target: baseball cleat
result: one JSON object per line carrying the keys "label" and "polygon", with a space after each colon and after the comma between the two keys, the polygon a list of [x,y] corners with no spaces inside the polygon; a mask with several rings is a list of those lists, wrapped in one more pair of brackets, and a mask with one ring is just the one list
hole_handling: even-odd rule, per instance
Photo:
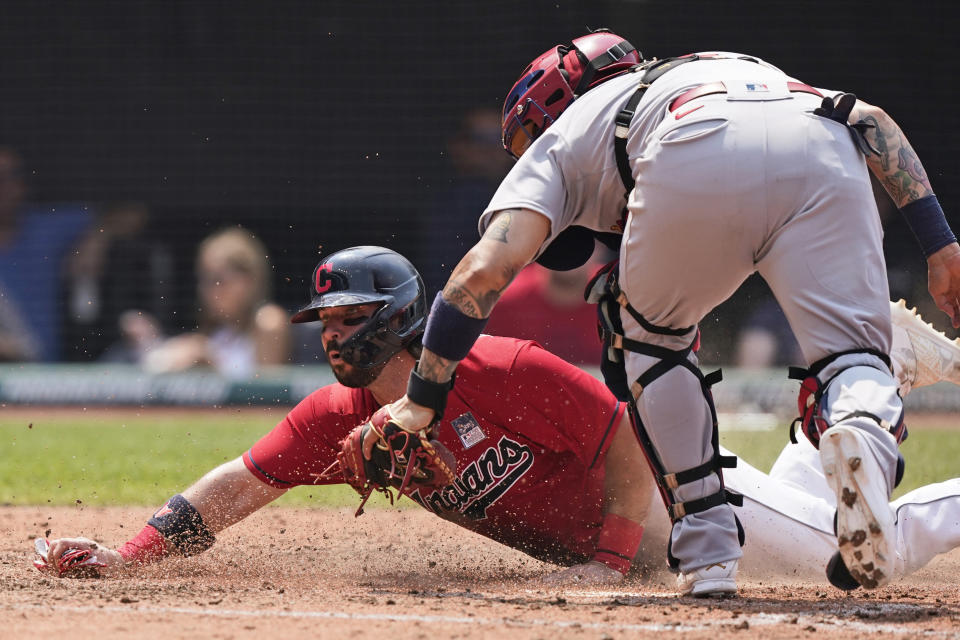
{"label": "baseball cleat", "polygon": [[946,380],[955,384],[960,384],[960,340],[951,340],[942,332],[923,320],[915,308],[908,309],[904,300],[900,299],[896,304],[891,304],[891,314],[894,336],[891,354],[899,366],[899,376],[901,383],[908,385],[908,389],[920,387]]}
{"label": "baseball cleat", "polygon": [[846,591],[851,591],[861,587],[860,583],[852,576],[847,568],[839,551],[836,551],[833,555],[827,565],[826,574],[829,582],[836,588]]}
{"label": "baseball cleat", "polygon": [[692,571],[688,573],[681,573],[678,577],[678,586],[681,595],[705,598],[719,598],[736,596],[737,592],[736,576],[738,565],[738,560],[730,560],[722,563],[715,563]]}
{"label": "baseball cleat", "polygon": [[888,502],[887,484],[882,470],[865,442],[866,435],[853,427],[839,425],[830,428],[821,436],[820,457],[827,482],[837,497],[837,537],[840,555],[850,575],[864,588],[873,589],[886,585],[893,576],[895,561],[895,521],[893,512]]}

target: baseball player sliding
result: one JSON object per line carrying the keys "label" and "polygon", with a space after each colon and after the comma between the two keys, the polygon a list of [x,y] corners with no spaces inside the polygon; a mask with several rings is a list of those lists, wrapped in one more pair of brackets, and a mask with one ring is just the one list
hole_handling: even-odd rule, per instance
{"label": "baseball player sliding", "polygon": [[[554,583],[619,582],[636,557],[654,487],[622,403],[592,377],[528,341],[482,335],[460,367],[443,419],[433,430],[434,448],[448,453],[454,480],[435,489],[414,479],[402,492],[435,514],[533,556],[569,567],[545,577]],[[294,322],[322,321],[324,349],[338,381],[311,394],[243,455],[215,469],[161,507],[135,537],[114,551],[85,538],[38,539],[37,567],[61,575],[108,574],[159,560],[172,554],[194,554],[211,547],[218,532],[248,516],[295,486],[344,482],[340,473],[331,473],[362,429],[353,426],[400,396],[418,355],[427,314],[423,283],[413,266],[399,254],[380,247],[357,247],[332,254],[318,265],[312,279],[312,301],[293,317]],[[834,503],[811,445],[789,445],[769,476],[742,462],[728,474],[728,485],[745,496],[739,518],[754,528],[745,548],[747,560],[776,556],[784,575],[817,578],[836,547],[832,526]],[[897,501],[897,576],[912,572],[936,555],[960,544],[960,481],[954,480],[916,490]],[[945,378],[960,381],[960,349],[903,307],[897,307],[894,360],[905,385],[922,386]],[[664,549],[669,529],[655,511],[644,547]],[[363,464],[343,472],[377,473]]]}
{"label": "baseball player sliding", "polygon": [[523,266],[537,258],[554,267],[575,267],[590,254],[594,234],[613,239],[620,252],[619,266],[597,281],[592,298],[602,305],[606,325],[605,378],[614,395],[629,405],[673,524],[667,559],[680,571],[680,592],[703,596],[734,594],[743,534],[721,472],[737,462],[719,452],[715,412],[709,388],[720,377],[701,373],[695,356],[700,318],[731,295],[749,275],[759,271],[783,308],[806,361],[801,377],[802,429],[818,450],[825,477],[838,503],[837,538],[845,567],[866,588],[882,586],[895,575],[896,517],[887,502],[902,470],[903,407],[890,371],[891,324],[881,227],[867,169],[875,173],[910,224],[928,261],[929,290],[938,306],[960,327],[960,250],[918,158],[895,122],[883,111],[846,94],[814,88],[754,57],[721,51],[646,61],[625,38],[600,30],[551,49],[530,63],[509,93],[503,110],[503,144],[518,159],[480,218],[481,239],[462,259],[433,305],[423,341],[424,351],[410,378],[406,395],[374,416],[374,426],[416,433],[440,417],[459,362],[469,353],[501,293]]}

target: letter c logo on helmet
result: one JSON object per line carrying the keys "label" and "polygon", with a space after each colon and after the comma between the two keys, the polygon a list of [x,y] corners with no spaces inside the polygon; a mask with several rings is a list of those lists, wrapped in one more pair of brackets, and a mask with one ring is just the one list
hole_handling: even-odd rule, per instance
{"label": "letter c logo on helmet", "polygon": [[408,260],[390,249],[374,246],[357,246],[330,255],[316,267],[312,278],[311,301],[290,318],[292,323],[318,321],[320,309],[367,304],[377,305],[369,319],[339,346],[341,358],[358,369],[378,366],[420,337],[424,330],[428,313],[424,286],[420,275]]}
{"label": "letter c logo on helmet", "polygon": [[643,61],[640,54],[626,39],[602,29],[575,39],[569,44],[556,46],[541,55],[528,65],[507,95],[503,108],[502,125],[502,141],[504,149],[515,158],[519,158],[533,142],[554,122],[579,95],[604,81],[628,71]]}
{"label": "letter c logo on helmet", "polygon": [[317,268],[315,276],[315,285],[316,293],[320,294],[324,293],[330,289],[333,282],[329,275],[332,271],[333,266],[331,262],[328,261]]}

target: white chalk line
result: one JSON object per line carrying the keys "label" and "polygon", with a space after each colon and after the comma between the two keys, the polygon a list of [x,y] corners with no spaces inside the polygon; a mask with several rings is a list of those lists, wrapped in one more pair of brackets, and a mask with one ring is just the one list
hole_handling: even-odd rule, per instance
{"label": "white chalk line", "polygon": [[804,628],[810,626],[822,630],[835,629],[939,638],[960,638],[959,632],[914,629],[892,624],[871,624],[832,617],[819,621],[808,615],[758,613],[722,620],[708,621],[701,624],[638,624],[559,620],[430,615],[365,613],[333,611],[241,610],[146,606],[64,606],[33,604],[9,604],[1,608],[14,611],[39,610],[55,615],[65,612],[88,613],[156,614],[166,616],[174,614],[223,618],[257,618],[330,619],[387,622],[414,622],[438,624],[459,624],[497,626],[594,629],[601,630],[661,632],[686,632],[725,628],[734,628],[746,621],[750,628],[783,624]]}

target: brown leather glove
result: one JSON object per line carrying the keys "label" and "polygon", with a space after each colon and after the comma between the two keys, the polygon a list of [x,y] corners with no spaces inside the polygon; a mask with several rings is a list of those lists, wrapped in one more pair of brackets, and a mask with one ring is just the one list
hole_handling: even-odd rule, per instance
{"label": "brown leather glove", "polygon": [[[440,442],[430,437],[427,429],[415,432],[406,431],[393,421],[385,408],[381,408],[365,423],[357,427],[343,439],[338,457],[339,469],[345,481],[359,493],[363,499],[355,515],[362,515],[365,502],[374,491],[383,492],[393,501],[391,489],[395,489],[401,494],[413,488],[441,489],[453,483],[455,478],[456,462],[451,452]],[[372,450],[371,459],[365,459],[362,450],[363,442],[371,431],[376,434],[377,440]]]}

